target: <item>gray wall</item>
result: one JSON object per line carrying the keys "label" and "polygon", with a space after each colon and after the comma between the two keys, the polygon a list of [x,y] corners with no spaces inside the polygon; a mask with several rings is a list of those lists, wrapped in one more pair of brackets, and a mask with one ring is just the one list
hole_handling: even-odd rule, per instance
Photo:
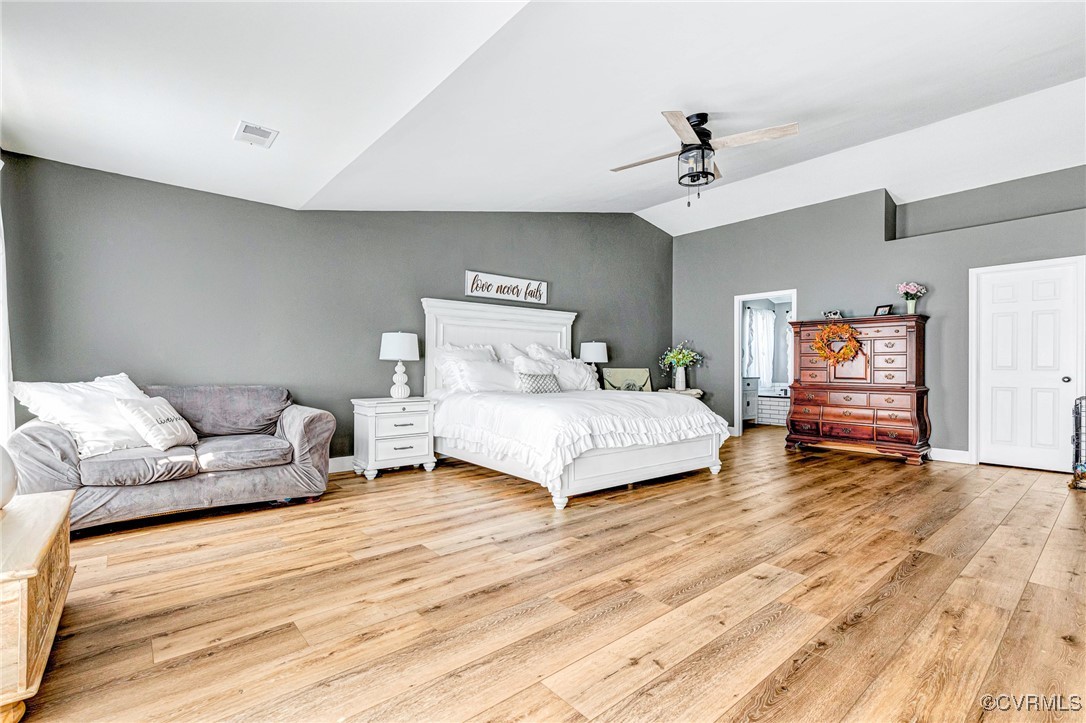
{"label": "gray wall", "polygon": [[[919,302],[918,311],[931,316],[927,328],[927,366],[933,446],[961,450],[967,447],[968,268],[1086,253],[1086,210],[1072,210],[979,226],[887,241],[887,193],[879,190],[678,237],[674,241],[673,332],[676,338],[688,338],[706,357],[705,365],[692,371],[694,385],[706,390],[706,402],[731,422],[733,414],[733,296],[789,288],[797,288],[796,319],[817,319],[823,309],[841,309],[845,316],[870,315],[877,304],[894,303],[899,313],[904,303],[895,293],[895,283],[911,279],[926,284],[930,293]],[[1063,197],[1078,195],[1080,209],[1086,206],[1081,189],[1081,168],[1075,172],[1051,174],[1037,182],[1049,184],[1051,193]],[[994,187],[969,193],[960,202],[971,206],[951,215],[960,219],[1001,201],[1005,189]]]}
{"label": "gray wall", "polygon": [[[351,396],[388,396],[393,364],[376,360],[382,330],[424,331],[421,297],[462,299],[465,268],[550,281],[550,308],[577,311],[573,338],[608,341],[612,365],[656,369],[655,359],[670,342],[672,238],[632,214],[298,212],[6,153],[2,175],[14,372],[16,380],[73,381],[124,370],[138,383],[269,383],[290,387],[298,402],[331,410],[339,420],[332,455],[351,453]],[[408,364],[412,390],[422,393],[422,364]],[[28,419],[20,405],[19,422]]]}

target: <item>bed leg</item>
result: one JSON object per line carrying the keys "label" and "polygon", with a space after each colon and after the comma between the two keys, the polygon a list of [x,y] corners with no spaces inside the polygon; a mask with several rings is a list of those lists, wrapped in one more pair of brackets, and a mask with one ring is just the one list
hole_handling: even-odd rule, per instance
{"label": "bed leg", "polygon": [[568,498],[566,497],[552,496],[552,499],[554,506],[557,510],[561,510],[565,507],[568,502]]}
{"label": "bed leg", "polygon": [[711,466],[710,465],[709,470],[711,474],[715,475],[719,473],[721,469],[721,465],[720,464],[716,464],[716,465]]}

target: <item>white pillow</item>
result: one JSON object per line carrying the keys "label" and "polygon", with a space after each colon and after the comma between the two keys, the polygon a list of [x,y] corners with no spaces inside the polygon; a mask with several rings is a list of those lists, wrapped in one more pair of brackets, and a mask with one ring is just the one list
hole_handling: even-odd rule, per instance
{"label": "white pillow", "polygon": [[462,346],[447,344],[438,349],[439,354],[438,359],[457,359],[473,361],[496,361],[498,359],[492,346],[488,345],[477,344]]}
{"label": "white pillow", "polygon": [[517,358],[527,356],[526,351],[510,343],[503,343],[499,345],[497,350],[498,358],[501,362],[512,363]]}
{"label": "white pillow", "polygon": [[198,442],[197,436],[187,421],[162,397],[142,399],[116,399],[115,404],[124,416],[148,444],[158,450],[163,451],[175,446],[194,445]]}
{"label": "white pillow", "polygon": [[575,359],[573,360],[559,360],[550,362],[553,366],[558,383],[562,391],[599,390],[599,386],[597,372],[595,366]]}
{"label": "white pillow", "polygon": [[540,375],[554,375],[556,362],[549,360],[537,360],[531,359],[525,356],[517,357],[513,362],[513,369],[517,374]]}
{"label": "white pillow", "polygon": [[559,348],[543,345],[536,343],[527,345],[526,349],[530,358],[538,360],[544,359],[559,360],[569,360],[573,358],[570,352]]}
{"label": "white pillow", "polygon": [[107,453],[117,449],[144,447],[148,444],[116,406],[115,400],[128,398],[143,399],[148,397],[123,373],[97,378],[92,382],[64,383],[38,383],[16,382],[12,385],[13,394],[28,410],[42,421],[59,425],[74,437],[80,459]]}
{"label": "white pillow", "polygon": [[486,392],[517,391],[517,378],[511,365],[496,361],[475,361],[451,360],[450,363],[458,366],[457,375],[462,386],[462,391],[475,392]]}

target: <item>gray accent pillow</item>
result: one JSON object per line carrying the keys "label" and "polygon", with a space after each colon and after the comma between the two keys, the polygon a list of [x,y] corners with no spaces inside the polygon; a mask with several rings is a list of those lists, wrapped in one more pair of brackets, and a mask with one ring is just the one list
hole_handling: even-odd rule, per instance
{"label": "gray accent pillow", "polygon": [[521,373],[517,375],[518,377],[518,387],[521,392],[531,394],[538,394],[561,393],[561,389],[558,383],[557,377],[553,374],[529,374]]}

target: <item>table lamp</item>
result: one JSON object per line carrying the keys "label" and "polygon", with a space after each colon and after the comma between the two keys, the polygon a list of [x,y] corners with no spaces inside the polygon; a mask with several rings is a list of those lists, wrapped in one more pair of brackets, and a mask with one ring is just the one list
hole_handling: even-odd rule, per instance
{"label": "table lamp", "polygon": [[580,349],[579,359],[584,362],[589,363],[604,363],[608,362],[607,344],[603,342],[581,342]]}
{"label": "table lamp", "polygon": [[410,389],[407,383],[408,379],[403,361],[419,361],[418,340],[417,335],[413,333],[395,332],[387,332],[382,334],[381,344],[379,356],[380,360],[397,362],[390,392],[391,397],[397,399],[403,399],[410,396]]}

